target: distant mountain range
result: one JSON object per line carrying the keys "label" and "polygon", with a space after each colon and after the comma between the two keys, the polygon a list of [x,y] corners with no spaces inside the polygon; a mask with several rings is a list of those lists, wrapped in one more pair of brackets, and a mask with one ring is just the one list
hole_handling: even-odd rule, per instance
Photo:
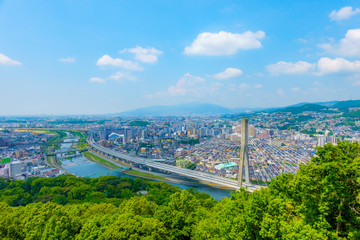
{"label": "distant mountain range", "polygon": [[120,115],[131,116],[169,116],[204,115],[213,115],[230,114],[235,113],[231,109],[217,105],[213,104],[205,103],[185,103],[187,104],[182,104],[167,106],[156,106],[141,108],[134,110],[120,113]]}
{"label": "distant mountain range", "polygon": [[338,101],[320,102],[312,103],[304,102],[292,105],[286,107],[270,108],[227,108],[219,105],[206,103],[189,103],[166,106],[164,105],[141,108],[134,110],[118,113],[113,115],[122,116],[131,116],[135,117],[146,116],[195,116],[199,115],[206,116],[216,115],[233,114],[253,113],[258,112],[285,112],[300,113],[306,111],[313,111],[324,112],[330,111],[334,112],[334,109],[338,109],[338,111],[342,111],[347,109],[350,107],[360,107],[360,100],[350,100],[346,101]]}

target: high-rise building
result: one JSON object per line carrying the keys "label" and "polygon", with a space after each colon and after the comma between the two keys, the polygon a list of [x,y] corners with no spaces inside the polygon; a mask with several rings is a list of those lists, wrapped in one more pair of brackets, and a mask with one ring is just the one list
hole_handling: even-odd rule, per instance
{"label": "high-rise building", "polygon": [[238,125],[233,128],[235,128],[234,131],[236,133],[241,133],[241,125]]}
{"label": "high-rise building", "polygon": [[326,137],[318,137],[318,141],[317,145],[321,147],[323,147],[325,145],[326,141]]}
{"label": "high-rise building", "polygon": [[0,139],[0,147],[3,147],[7,146],[7,142],[1,138]]}
{"label": "high-rise building", "polygon": [[8,178],[9,176],[9,164],[7,164],[2,168],[0,168],[0,177]]}
{"label": "high-rise building", "polygon": [[266,132],[269,136],[273,136],[274,134],[274,130],[272,129],[267,129]]}
{"label": "high-rise building", "polygon": [[16,175],[21,174],[22,170],[22,163],[19,161],[13,161],[15,162],[11,162],[9,166],[9,177],[14,178]]}
{"label": "high-rise building", "polygon": [[206,127],[202,127],[201,129],[200,127],[199,133],[200,137],[204,137],[207,136],[207,128]]}
{"label": "high-rise building", "polygon": [[337,145],[337,140],[336,136],[332,135],[330,136],[326,136],[326,143],[330,143],[329,142],[335,145],[336,143]]}
{"label": "high-rise building", "polygon": [[18,158],[18,159],[22,157],[22,152],[20,150],[16,150],[15,153],[16,158]]}
{"label": "high-rise building", "polygon": [[255,127],[256,126],[251,125],[249,125],[248,129],[250,138],[251,137],[255,137],[256,136]]}

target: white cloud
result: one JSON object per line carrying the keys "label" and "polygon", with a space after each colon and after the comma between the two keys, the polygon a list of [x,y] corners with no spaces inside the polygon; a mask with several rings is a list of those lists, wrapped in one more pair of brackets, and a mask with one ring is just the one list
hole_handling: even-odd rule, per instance
{"label": "white cloud", "polygon": [[284,92],[282,88],[279,88],[276,93],[280,96],[284,96]]}
{"label": "white cloud", "polygon": [[226,79],[240,76],[243,73],[242,70],[235,68],[227,68],[224,72],[220,72],[220,73],[214,75],[213,78],[218,79]]}
{"label": "white cloud", "polygon": [[302,90],[298,87],[294,87],[296,88],[293,88],[290,90],[294,91],[298,91]]}
{"label": "white cloud", "polygon": [[190,73],[186,73],[177,83],[175,86],[170,86],[167,93],[172,96],[183,96],[190,92],[194,92],[195,90],[195,86],[199,84],[200,83],[204,83],[205,81],[205,79],[200,77],[191,75]]}
{"label": "white cloud", "polygon": [[14,66],[18,65],[22,65],[22,63],[18,61],[12,59],[1,53],[0,54],[0,65]]}
{"label": "white cloud", "polygon": [[219,89],[223,87],[225,85],[223,84],[218,82],[215,82],[211,83],[209,87],[203,87],[202,90],[199,91],[205,91],[203,92],[208,93],[212,95],[217,93]]}
{"label": "white cloud", "polygon": [[92,77],[91,79],[90,77],[90,82],[104,83],[107,81],[105,79],[97,77]]}
{"label": "white cloud", "polygon": [[128,51],[129,52],[135,54],[135,59],[142,62],[149,63],[154,63],[158,61],[158,56],[160,56],[163,52],[153,47],[149,48],[143,48],[139,46],[138,46],[135,48],[125,49],[122,51],[119,52],[124,52]]}
{"label": "white cloud", "polygon": [[264,86],[261,84],[256,84],[255,83],[254,88],[262,88]]}
{"label": "white cloud", "polygon": [[71,57],[66,57],[68,58],[62,58],[58,60],[61,62],[72,63],[76,61],[75,58]]}
{"label": "white cloud", "polygon": [[319,44],[318,46],[326,51],[330,53],[346,56],[360,56],[360,29],[349,29],[346,34],[345,38],[341,39],[339,43],[329,44]]}
{"label": "white cloud", "polygon": [[339,10],[338,11],[334,10],[329,14],[329,19],[330,17],[331,21],[339,21],[348,19],[353,16],[360,13],[360,9],[358,8],[354,9],[350,6],[345,6],[347,7],[344,7]]}
{"label": "white cloud", "polygon": [[300,74],[309,72],[314,69],[315,69],[315,64],[307,63],[309,62],[299,61],[294,63],[290,62],[289,62],[280,61],[275,64],[271,64],[267,66],[266,67],[269,72],[273,75],[288,74]]}
{"label": "white cloud", "polygon": [[331,59],[327,57],[324,57],[318,60],[318,70],[317,75],[321,75],[346,72],[360,72],[360,61],[349,61],[343,58],[339,58]]}
{"label": "white cloud", "polygon": [[303,43],[303,44],[307,44],[309,41],[309,40],[301,38],[300,38],[298,39],[297,40],[297,41]]}
{"label": "white cloud", "polygon": [[[343,58],[336,58],[332,59],[327,57],[323,57],[318,60],[318,62],[313,64],[301,61],[295,63],[289,62],[283,62],[281,61],[277,63],[266,66],[268,70],[272,75],[287,74],[295,74],[306,73],[312,71],[314,72],[312,73],[319,76],[322,75],[341,73],[355,73],[360,72],[360,60],[353,61],[349,61]],[[314,82],[314,84],[319,85],[319,82]],[[316,67],[317,71],[313,71]]]}
{"label": "white cloud", "polygon": [[105,55],[98,59],[97,64],[99,66],[104,66],[109,65],[119,67],[121,67],[128,70],[141,71],[143,70],[143,68],[139,66],[137,62],[129,61],[130,60],[125,60],[118,58],[112,58],[112,57],[108,55]]}
{"label": "white cloud", "polygon": [[195,95],[199,95],[212,93],[216,92],[219,88],[223,86],[221,83],[214,83],[209,87],[205,86],[205,79],[200,77],[191,75],[190,73],[187,73],[182,76],[174,86],[170,86],[166,92],[157,92],[153,94],[148,94],[143,97],[148,98],[150,98],[168,96],[185,96],[191,94],[192,96]]}
{"label": "white cloud", "polygon": [[249,31],[240,34],[221,31],[217,33],[212,33],[206,32],[199,34],[196,39],[192,42],[191,46],[185,47],[184,53],[188,55],[205,55],[212,56],[231,55],[236,54],[239,50],[243,50],[260,48],[263,46],[259,40],[265,38],[265,33],[262,31],[253,32]]}
{"label": "white cloud", "polygon": [[135,81],[137,80],[135,76],[134,76],[129,73],[118,72],[114,74],[109,77],[109,79],[116,80],[120,82],[126,81],[127,80],[131,81]]}

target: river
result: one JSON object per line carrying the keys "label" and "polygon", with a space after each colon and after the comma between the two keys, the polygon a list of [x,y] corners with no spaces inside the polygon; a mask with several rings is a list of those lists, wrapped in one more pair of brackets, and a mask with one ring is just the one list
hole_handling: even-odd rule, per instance
{"label": "river", "polygon": [[[89,161],[80,155],[69,159],[62,159],[62,167],[77,176],[84,177],[98,177],[106,175],[125,177],[131,178],[133,179],[138,177],[130,176],[125,173],[115,172],[110,173],[106,173],[109,169],[97,163]],[[213,188],[206,186],[207,185],[201,186],[189,186],[191,185],[173,183],[169,182],[169,184],[179,187],[181,189],[187,189],[191,187],[198,190],[199,192],[203,192],[208,194],[212,196],[216,200],[220,200],[224,197],[230,197],[230,191],[221,189]],[[61,145],[60,150],[65,150],[70,148],[71,143],[67,143],[69,142],[76,141],[76,138],[67,138]]]}

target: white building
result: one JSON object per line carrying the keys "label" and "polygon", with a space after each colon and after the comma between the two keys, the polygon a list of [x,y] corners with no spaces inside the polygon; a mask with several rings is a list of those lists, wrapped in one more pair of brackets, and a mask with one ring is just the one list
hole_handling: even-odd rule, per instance
{"label": "white building", "polygon": [[9,177],[13,178],[17,175],[22,173],[22,163],[19,161],[13,161],[15,162],[11,162],[9,168]]}
{"label": "white building", "polygon": [[6,178],[9,177],[9,164],[6,164],[4,168],[0,168],[0,177]]}

